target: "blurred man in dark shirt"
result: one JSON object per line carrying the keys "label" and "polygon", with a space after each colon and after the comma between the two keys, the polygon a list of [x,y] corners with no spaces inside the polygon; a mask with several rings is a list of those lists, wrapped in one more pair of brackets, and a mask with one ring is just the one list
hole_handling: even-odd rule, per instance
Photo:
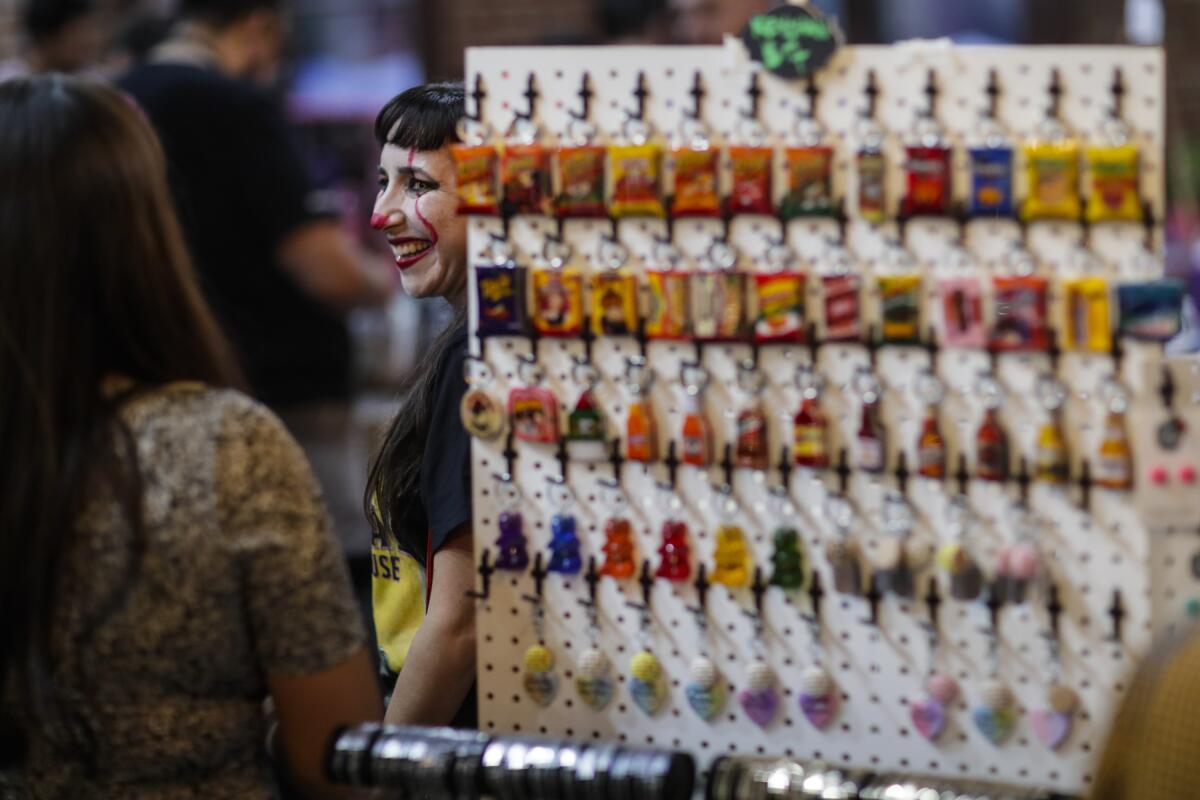
{"label": "blurred man in dark shirt", "polygon": [[261,87],[274,81],[287,33],[281,0],[183,0],[180,18],[165,41],[118,82],[142,106],[161,137],[168,161],[172,186],[202,286],[237,351],[254,393],[279,413],[310,456],[340,528],[361,522],[359,486],[348,485],[360,471],[347,463],[351,354],[345,314],[355,307],[384,305],[397,283],[392,265],[361,250],[335,219],[316,204],[306,170],[279,106]]}
{"label": "blurred man in dark shirt", "polygon": [[24,40],[20,54],[0,63],[0,80],[33,73],[54,72],[76,73],[96,69],[104,56],[110,28],[110,16],[102,9],[98,0],[25,0],[21,7],[20,19]]}

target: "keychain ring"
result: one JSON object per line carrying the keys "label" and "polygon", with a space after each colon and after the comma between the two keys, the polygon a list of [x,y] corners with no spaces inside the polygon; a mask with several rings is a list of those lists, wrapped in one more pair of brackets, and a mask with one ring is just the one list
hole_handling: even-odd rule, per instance
{"label": "keychain ring", "polygon": [[572,117],[567,127],[567,138],[576,146],[586,146],[592,144],[596,137],[597,130],[595,125],[588,120]]}
{"label": "keychain ring", "polygon": [[654,376],[653,369],[649,367],[646,359],[640,356],[626,357],[625,379],[631,388],[636,387],[640,391],[644,391],[649,388]]}
{"label": "keychain ring", "polygon": [[542,255],[548,266],[554,269],[558,269],[564,266],[571,258],[573,254],[573,247],[556,236],[547,236],[543,244]]}
{"label": "keychain ring", "polygon": [[754,395],[761,394],[766,387],[767,380],[765,375],[758,367],[753,360],[745,359],[738,363],[737,370],[737,384],[740,389]]}
{"label": "keychain ring", "polygon": [[489,242],[485,251],[493,265],[502,267],[515,266],[515,252],[510,242],[502,234],[491,233]]}
{"label": "keychain ring", "polygon": [[460,140],[465,144],[478,146],[485,144],[491,135],[490,127],[480,120],[464,116],[456,124],[456,132]]}
{"label": "keychain ring", "polygon": [[506,132],[506,138],[515,143],[523,145],[531,145],[538,141],[539,135],[539,127],[535,121],[518,113],[514,115],[513,119]]}
{"label": "keychain ring", "polygon": [[[689,395],[698,396],[707,388],[711,381],[711,372],[697,362],[685,362],[680,363],[680,383]],[[695,381],[689,379],[693,375],[699,379]]]}
{"label": "keychain ring", "polygon": [[636,146],[644,145],[650,138],[651,129],[648,123],[644,120],[633,116],[629,116],[622,125],[622,133],[629,143]]}
{"label": "keychain ring", "polygon": [[683,257],[681,251],[673,244],[671,239],[656,239],[652,254],[655,261],[672,269],[677,268]]}
{"label": "keychain ring", "polygon": [[706,253],[706,261],[710,268],[720,270],[729,270],[736,266],[738,258],[737,250],[723,238],[716,238],[711,243]]}
{"label": "keychain ring", "polygon": [[490,365],[482,355],[467,354],[464,364],[464,381],[469,387],[478,384],[487,385],[494,380],[494,374]]}
{"label": "keychain ring", "polygon": [[577,355],[573,357],[574,362],[572,367],[571,374],[572,380],[590,390],[599,383],[600,375],[596,367],[583,356]]}
{"label": "keychain ring", "polygon": [[739,119],[737,126],[737,132],[740,138],[747,146],[754,147],[761,147],[766,141],[768,137],[768,133],[761,121],[754,117],[750,116],[744,116]]}
{"label": "keychain ring", "polygon": [[545,378],[545,369],[538,362],[532,354],[523,354],[519,356],[518,376],[526,385],[533,386],[541,384]]}
{"label": "keychain ring", "polygon": [[604,236],[597,251],[597,259],[600,266],[613,270],[620,269],[628,262],[630,253],[628,247],[614,237]]}

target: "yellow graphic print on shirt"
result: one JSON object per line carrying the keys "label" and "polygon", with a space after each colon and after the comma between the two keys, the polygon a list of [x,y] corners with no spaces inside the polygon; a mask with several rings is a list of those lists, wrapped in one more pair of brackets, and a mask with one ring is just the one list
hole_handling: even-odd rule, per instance
{"label": "yellow graphic print on shirt", "polygon": [[413,639],[424,618],[425,573],[417,560],[407,553],[377,541],[372,547],[372,583],[373,615],[383,675],[393,680],[402,668]]}

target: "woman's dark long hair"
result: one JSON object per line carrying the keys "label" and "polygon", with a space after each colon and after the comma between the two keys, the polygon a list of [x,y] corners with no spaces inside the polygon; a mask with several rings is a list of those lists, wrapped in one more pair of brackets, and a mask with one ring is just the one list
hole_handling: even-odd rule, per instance
{"label": "woman's dark long hair", "polygon": [[[118,498],[134,532],[135,550],[145,544],[141,513],[141,475],[132,438],[117,415],[120,404],[138,391],[180,379],[219,385],[240,385],[228,348],[200,295],[171,203],[163,153],[153,131],[131,101],[112,88],[81,79],[51,76],[0,83],[0,448],[7,465],[0,473],[0,724],[0,752],[11,755],[24,724],[62,722],[52,675],[51,631],[59,608],[58,568],[75,535],[80,512],[98,490]],[[121,397],[106,396],[101,385],[111,375],[124,376],[134,388]],[[113,597],[102,608],[85,610],[92,625],[121,602]],[[135,570],[140,559],[135,552],[129,560]]]}
{"label": "woman's dark long hair", "polygon": [[[395,540],[398,521],[404,518],[411,498],[418,492],[422,459],[437,381],[444,367],[450,343],[456,331],[466,324],[466,309],[457,311],[451,324],[436,339],[418,366],[400,387],[400,406],[370,467],[363,508],[378,540]],[[419,150],[436,150],[458,140],[456,127],[465,110],[464,90],[460,84],[440,83],[414,87],[393,98],[380,112],[375,123],[375,135],[381,147],[388,144]],[[423,559],[424,551],[413,554]]]}

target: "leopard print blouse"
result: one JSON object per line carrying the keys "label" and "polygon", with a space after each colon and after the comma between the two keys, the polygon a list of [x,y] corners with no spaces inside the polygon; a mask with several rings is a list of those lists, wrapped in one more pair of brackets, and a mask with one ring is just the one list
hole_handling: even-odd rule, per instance
{"label": "leopard print blouse", "polygon": [[[273,414],[238,392],[177,383],[142,396],[123,407],[122,416],[134,437],[144,484],[143,507],[147,539],[140,567],[134,572],[133,535],[114,497],[94,497],[84,512],[80,533],[63,557],[56,588],[61,601],[52,641],[56,689],[70,710],[71,728],[92,743],[85,759],[62,730],[34,728],[19,772],[0,773],[0,798],[194,798],[251,800],[277,796],[264,744],[265,675],[295,676],[319,672],[339,663],[364,644],[365,636],[344,561],[304,454]],[[96,609],[113,606],[96,625]]]}

